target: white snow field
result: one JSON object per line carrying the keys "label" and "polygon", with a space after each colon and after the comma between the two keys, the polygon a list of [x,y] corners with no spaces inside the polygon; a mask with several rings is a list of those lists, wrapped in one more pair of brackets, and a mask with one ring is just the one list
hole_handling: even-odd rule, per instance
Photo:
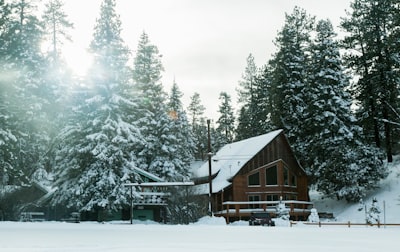
{"label": "white snow field", "polygon": [[124,251],[156,252],[219,251],[288,251],[305,252],[316,251],[354,252],[358,251],[369,252],[397,250],[400,227],[353,227],[349,228],[345,226],[323,227],[299,225],[292,227],[273,227],[249,226],[244,223],[237,225],[226,225],[222,220],[217,223],[182,225],[138,224],[116,224],[82,223],[78,224],[55,222],[27,223],[11,222],[0,222],[0,251],[5,252],[45,252],[72,251],[76,252],[97,251],[111,251],[115,252]]}
{"label": "white snow field", "polygon": [[[248,226],[248,222],[242,221],[226,225],[223,218],[204,217],[199,222],[189,225],[164,225],[151,222],[134,222],[133,226],[125,222],[113,222],[101,224],[94,222],[83,222],[78,224],[59,222],[0,222],[0,252],[85,252],[100,251],[123,252],[129,251],[144,252],[174,252],[219,251],[264,252],[268,251],[291,252],[355,252],[398,251],[400,234],[400,226],[375,227],[367,226],[308,226],[302,223],[289,227],[288,222],[277,222],[277,227]],[[369,194],[364,200],[367,205],[371,203],[372,198],[377,198],[381,207],[384,201],[386,206],[384,213],[381,213],[381,223],[400,223],[400,156],[397,156],[395,162],[390,165],[390,175],[380,183],[380,188]],[[363,211],[358,211],[359,204],[355,203],[350,204],[344,201],[339,201],[324,199],[318,194],[312,193],[312,200],[319,211],[333,212],[336,219],[327,221],[345,223],[349,221],[353,223],[365,223],[365,215]]]}

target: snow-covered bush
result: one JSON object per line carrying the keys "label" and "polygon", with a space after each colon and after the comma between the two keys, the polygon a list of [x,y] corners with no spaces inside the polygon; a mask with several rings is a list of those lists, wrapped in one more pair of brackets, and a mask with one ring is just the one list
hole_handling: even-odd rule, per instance
{"label": "snow-covered bush", "polygon": [[378,204],[378,202],[376,198],[373,198],[372,204],[371,205],[366,214],[366,222],[369,224],[376,224],[380,222],[380,216],[381,210]]}
{"label": "snow-covered bush", "polygon": [[283,220],[289,220],[290,218],[290,213],[289,215],[290,209],[286,207],[285,203],[281,200],[276,207],[277,215],[277,217]]}

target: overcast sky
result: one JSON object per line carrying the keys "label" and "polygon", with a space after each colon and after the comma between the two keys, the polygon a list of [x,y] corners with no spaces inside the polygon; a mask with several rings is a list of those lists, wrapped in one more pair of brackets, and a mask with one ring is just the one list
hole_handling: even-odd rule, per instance
{"label": "overcast sky", "polygon": [[[218,119],[219,92],[225,91],[232,96],[232,100],[236,104],[237,97],[235,91],[246,65],[246,58],[251,52],[254,56],[258,67],[263,66],[276,50],[273,42],[283,25],[286,13],[292,13],[293,7],[298,6],[306,10],[308,14],[315,15],[319,19],[330,19],[338,33],[339,29],[340,18],[345,16],[345,9],[350,10],[350,0],[117,0],[117,11],[121,18],[123,31],[122,36],[131,50],[135,51],[140,34],[144,31],[148,34],[152,43],[156,45],[163,56],[162,60],[165,70],[163,74],[163,85],[168,93],[174,78],[184,94],[183,102],[186,110],[190,98],[194,92],[200,93],[201,100],[207,108],[205,117],[214,119]],[[72,33],[76,52],[81,52],[88,47],[92,37],[95,20],[99,17],[101,0],[65,0],[65,10],[76,27]]]}

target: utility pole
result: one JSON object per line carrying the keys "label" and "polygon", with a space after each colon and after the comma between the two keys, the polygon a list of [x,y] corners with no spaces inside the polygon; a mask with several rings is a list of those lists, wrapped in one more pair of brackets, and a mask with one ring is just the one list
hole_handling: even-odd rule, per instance
{"label": "utility pole", "polygon": [[210,119],[207,120],[208,132],[208,156],[209,172],[209,176],[208,180],[209,184],[209,214],[210,216],[214,215],[212,213],[212,177],[211,160],[212,153],[211,150],[211,145],[210,128]]}
{"label": "utility pole", "polygon": [[130,204],[131,202],[130,207],[130,224],[133,224],[133,186],[130,186],[130,192],[131,200]]}

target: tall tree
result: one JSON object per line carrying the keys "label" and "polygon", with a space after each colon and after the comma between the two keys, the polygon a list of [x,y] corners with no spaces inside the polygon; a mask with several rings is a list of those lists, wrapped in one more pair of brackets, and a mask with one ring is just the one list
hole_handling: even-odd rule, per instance
{"label": "tall tree", "polygon": [[167,95],[164,91],[161,81],[161,72],[164,70],[161,62],[161,55],[158,50],[157,46],[153,45],[150,41],[147,34],[144,31],[140,37],[136,55],[134,59],[133,78],[137,96],[141,97],[137,111],[137,121],[145,140],[144,146],[138,146],[140,167],[161,177],[167,180],[179,180],[187,176],[186,171],[182,171],[182,165],[178,163],[182,160],[177,160],[173,145],[175,140],[174,136],[170,134],[171,129],[174,125],[174,121],[170,119],[166,103]]}
{"label": "tall tree", "polygon": [[[393,138],[393,128],[390,123],[394,118],[395,114],[392,108],[397,109],[399,104],[398,98],[399,96],[399,61],[397,56],[400,47],[398,39],[399,15],[399,6],[397,1],[389,0],[380,1],[366,0],[356,0],[351,3],[352,9],[347,18],[343,19],[342,26],[348,33],[343,42],[346,49],[350,49],[346,57],[347,64],[360,78],[355,84],[354,90],[358,103],[359,111],[358,115],[366,134],[366,137],[373,140],[379,148],[382,144],[381,138],[383,137],[388,161],[391,162],[393,153],[392,146],[395,141]],[[383,126],[383,135],[380,131]]]}
{"label": "tall tree", "polygon": [[65,40],[71,41],[71,37],[68,32],[69,29],[73,28],[73,24],[69,21],[67,16],[63,9],[64,3],[60,0],[51,0],[45,4],[45,11],[42,17],[44,22],[46,35],[50,37],[51,45],[50,54],[52,57],[52,61],[56,64],[59,60],[59,47],[63,44]]}
{"label": "tall tree", "polygon": [[195,139],[196,150],[195,154],[195,158],[199,160],[203,160],[206,156],[208,143],[207,140],[207,129],[206,120],[204,116],[205,108],[201,101],[200,94],[196,92],[190,97],[190,102],[188,108],[188,113],[190,117],[191,125],[192,129]]}
{"label": "tall tree", "polygon": [[309,16],[305,11],[296,6],[291,14],[286,14],[285,23],[281,31],[279,32],[275,42],[278,49],[278,51],[270,62],[271,70],[271,96],[272,108],[271,119],[274,126],[280,128],[284,129],[295,150],[301,144],[301,137],[303,134],[302,122],[305,116],[304,111],[306,105],[307,75],[309,60],[309,54],[310,38],[314,23],[314,17]]}
{"label": "tall tree", "polygon": [[58,189],[53,195],[53,204],[62,204],[81,211],[96,211],[100,213],[119,209],[128,203],[126,188],[122,184],[135,181],[136,154],[132,148],[143,142],[139,131],[133,122],[132,115],[136,105],[132,98],[132,92],[133,88],[129,80],[130,76],[130,70],[127,65],[129,52],[121,37],[121,21],[115,10],[115,0],[103,0],[100,11],[100,16],[96,22],[92,41],[90,47],[93,54],[95,64],[89,72],[86,89],[76,93],[81,97],[74,109],[74,113],[68,124],[59,135],[60,147],[57,160],[55,185]]}
{"label": "tall tree", "polygon": [[[16,160],[17,137],[18,133],[15,128],[16,128],[15,122],[17,121],[16,111],[17,105],[15,99],[13,99],[16,91],[13,81],[16,76],[16,72],[14,71],[7,65],[9,56],[8,45],[11,35],[9,31],[12,18],[11,15],[11,6],[3,0],[0,0],[0,80],[0,168],[0,199],[3,198],[8,190],[5,190],[6,186],[17,182],[12,180],[18,177],[18,167],[16,167]],[[3,202],[0,202],[0,209],[3,210]]]}
{"label": "tall tree", "polygon": [[218,124],[218,125],[216,129],[216,132],[223,137],[219,142],[220,148],[224,145],[232,142],[234,138],[235,123],[235,119],[233,109],[231,103],[231,98],[229,94],[225,92],[221,92],[219,97],[220,103],[218,112],[221,114],[216,123]]}
{"label": "tall tree", "polygon": [[253,118],[256,112],[255,109],[255,88],[255,84],[258,72],[257,67],[255,63],[253,55],[250,53],[246,60],[247,63],[245,69],[244,73],[242,75],[242,80],[239,81],[239,86],[236,90],[238,94],[238,100],[240,107],[238,121],[238,125],[236,129],[236,135],[235,140],[240,140],[255,136],[256,135],[253,130]]}
{"label": "tall tree", "polygon": [[45,70],[45,61],[41,51],[41,43],[43,39],[43,31],[42,26],[37,17],[34,15],[36,8],[31,1],[19,0],[21,1],[14,1],[11,5],[13,15],[7,25],[7,41],[3,48],[6,55],[4,59],[3,69],[4,69],[13,76],[7,82],[10,97],[8,97],[9,101],[14,101],[14,107],[10,110],[14,112],[15,124],[15,130],[18,143],[18,158],[15,165],[19,171],[24,173],[30,179],[35,171],[42,168],[45,160],[44,154],[47,150],[49,141],[48,134],[48,116],[43,109],[49,101],[50,90],[43,78]]}
{"label": "tall tree", "polygon": [[181,99],[183,95],[178,86],[175,80],[171,89],[169,97],[169,101],[167,105],[168,109],[169,118],[171,121],[171,125],[170,130],[171,140],[169,145],[172,163],[174,164],[174,169],[176,172],[175,180],[180,180],[189,178],[189,172],[190,163],[194,160],[194,156],[195,146],[193,133],[191,130],[186,113],[183,108],[183,103],[182,105]]}
{"label": "tall tree", "polygon": [[377,182],[386,176],[387,172],[381,161],[380,151],[371,146],[363,144],[360,140],[362,131],[356,124],[356,120],[351,111],[352,100],[350,94],[346,91],[350,85],[343,68],[339,51],[339,43],[334,39],[336,35],[329,20],[320,20],[316,27],[316,38],[311,48],[311,61],[309,73],[309,90],[307,100],[307,106],[303,114],[307,116],[303,122],[304,128],[308,131],[302,136],[303,144],[297,150],[302,156],[303,162],[316,188],[328,196],[356,201],[365,196],[367,191],[377,186]]}

